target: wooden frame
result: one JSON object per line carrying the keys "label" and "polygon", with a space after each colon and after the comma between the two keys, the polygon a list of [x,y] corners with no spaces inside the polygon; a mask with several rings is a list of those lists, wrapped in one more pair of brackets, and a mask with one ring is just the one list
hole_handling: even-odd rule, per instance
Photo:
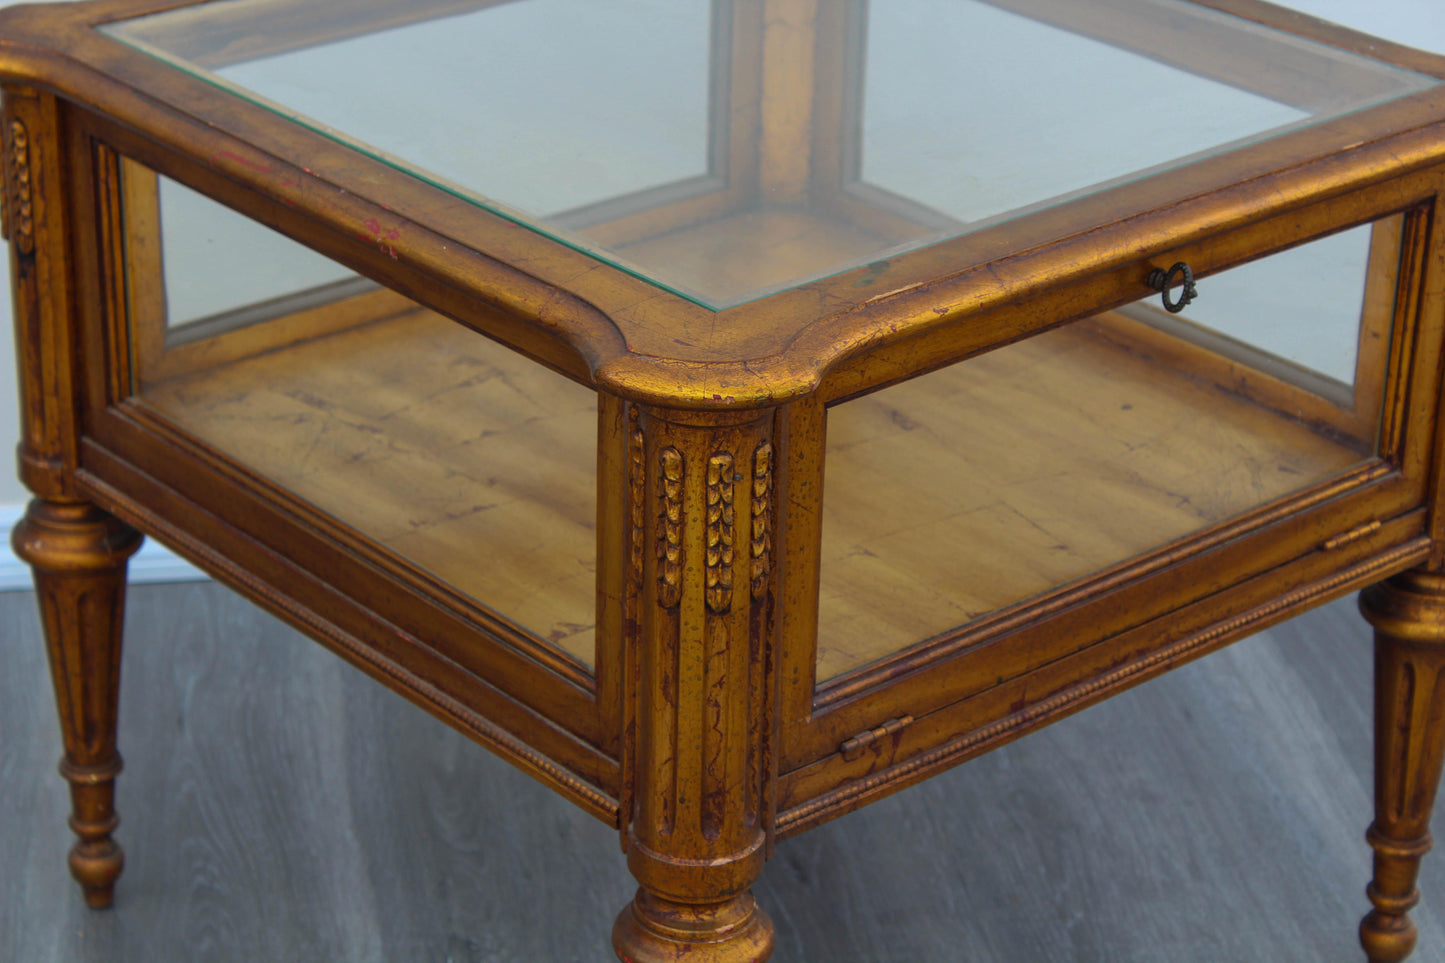
{"label": "wooden frame", "polygon": [[[797,653],[797,663],[785,663],[785,677],[793,681],[783,697],[790,722],[784,759],[802,765],[810,755],[831,753],[849,735],[869,728],[868,719],[882,720],[899,715],[900,706],[933,712],[981,683],[965,654],[996,647],[1022,632],[1015,645],[1043,662],[1062,653],[1058,624],[1044,621],[1049,614],[1087,602],[1091,614],[1079,618],[1081,647],[1127,627],[1119,618],[1147,619],[1148,602],[1128,596],[1147,574],[1163,566],[1194,574],[1181,580],[1212,592],[1232,577],[1221,575],[1227,563],[1210,554],[1212,547],[1230,543],[1262,525],[1299,526],[1291,514],[1328,501],[1346,528],[1391,502],[1403,509],[1420,498],[1427,448],[1407,446],[1399,421],[1378,421],[1379,404],[1393,412],[1403,409],[1405,385],[1436,384],[1433,370],[1402,367],[1407,344],[1431,358],[1440,346],[1422,345],[1410,312],[1417,308],[1426,263],[1398,257],[1400,252],[1426,250],[1437,219],[1430,208],[1417,208],[1403,219],[1390,215],[1397,198],[1413,196],[1414,186],[1400,183],[1373,202],[1385,205],[1371,260],[1372,285],[1364,337],[1381,330],[1395,332],[1360,360],[1372,368],[1360,391],[1385,390],[1359,413],[1335,409],[1325,423],[1343,431],[1380,426],[1380,461],[1355,472],[1352,481],[1304,490],[1274,506],[1267,506],[1095,574],[1083,583],[1063,585],[891,655],[813,689],[814,639],[807,637],[783,654]],[[1157,332],[1140,341],[1138,323],[1106,316],[1080,325],[1116,344],[1122,331],[1136,335],[1123,350],[1142,351],[1166,365],[1184,362],[1192,375],[1215,379],[1237,392],[1241,381],[1230,359],[1201,352],[1198,346]],[[1275,565],[1268,553],[1257,550],[1239,557],[1254,565]],[[1397,268],[1380,273],[1381,252],[1395,252]],[[1252,383],[1242,393],[1268,404],[1270,397]],[[1418,480],[1409,484],[1386,466],[1417,465],[1404,473]],[[1039,641],[1027,641],[1030,625],[1041,629]],[[1351,486],[1360,507],[1346,510]],[[992,660],[984,677],[992,681],[999,671]],[[1295,387],[1267,385],[1271,389],[1299,394]],[[816,538],[820,515],[807,521]],[[876,760],[851,768],[866,774]],[[1393,233],[1406,224],[1403,245]],[[1426,445],[1425,438],[1417,434],[1413,445]],[[1387,388],[1380,377],[1392,371]]]}
{"label": "wooden frame", "polygon": [[[72,864],[93,905],[107,903],[121,862],[114,840],[115,685],[124,566],[140,531],[156,537],[395,689],[618,828],[641,890],[613,932],[624,957],[733,963],[767,957],[773,928],[748,891],[776,842],[1350,588],[1378,582],[1365,602],[1381,651],[1378,867],[1365,945],[1380,960],[1409,950],[1407,911],[1445,742],[1430,722],[1445,695],[1401,682],[1445,672],[1445,515],[1441,510],[1441,359],[1445,354],[1445,85],[1193,163],[733,307],[713,310],[486,210],[96,33],[94,25],[185,4],[155,0],[100,0],[0,14],[6,212],[22,355],[23,478],[37,496],[16,543],[35,569],[58,686],[79,839]],[[1136,353],[1223,384],[1261,408],[1299,408],[1368,446],[1358,462],[817,686],[815,678],[825,446],[830,408],[1040,335]],[[147,392],[167,379],[192,378],[390,321],[414,304],[443,317],[456,338],[484,338],[596,392],[596,648],[594,671],[196,430]],[[575,213],[580,228],[622,240],[746,208],[758,195],[789,198],[816,191],[854,212],[847,156],[829,148],[854,114],[836,81],[852,48],[847,6],[800,0],[737,0],[714,8],[727,36],[727,129],[715,124],[714,157],[728,175]],[[1378,222],[1355,402],[1347,407],[1224,343],[1110,313],[1149,294],[1149,272],[1186,260],[1205,284],[1214,272],[1363,222]],[[167,176],[345,265],[381,289],[293,312],[278,304],[178,333],[165,331],[154,180]],[[259,0],[237,6],[234,38],[203,57],[249,56],[273,43],[312,43],[338,29],[306,4]],[[1247,0],[1207,5],[1445,78],[1445,61],[1387,46]],[[1067,3],[1019,1],[1000,5],[1118,39],[1110,16],[1162,9],[1119,0],[1080,13]],[[361,4],[357,30],[478,4]],[[878,198],[849,216],[905,234],[916,213]],[[1166,18],[1130,25],[1127,41],[1178,28]],[[253,35],[245,25],[261,15],[297,29]],[[1261,82],[1294,86],[1270,67]]]}

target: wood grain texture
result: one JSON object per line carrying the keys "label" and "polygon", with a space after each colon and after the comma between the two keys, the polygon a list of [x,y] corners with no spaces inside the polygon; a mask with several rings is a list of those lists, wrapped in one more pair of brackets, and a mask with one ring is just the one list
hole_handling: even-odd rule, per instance
{"label": "wood grain texture", "polygon": [[[0,595],[0,865],[0,959],[45,963],[268,960],[587,961],[604,959],[608,921],[632,890],[613,832],[221,588],[202,584],[137,587],[130,592],[121,737],[129,763],[119,791],[130,863],[113,912],[90,914],[73,895],[63,863],[65,788],[51,773],[59,746],[32,594]],[[1369,862],[1362,831],[1370,816],[1370,634],[1347,600],[1301,617],[869,808],[780,845],[754,891],[778,922],[781,963],[1096,963],[1101,960],[1194,963],[1262,959],[1283,963],[1358,959],[1354,930]],[[1421,876],[1419,963],[1445,961],[1445,860],[1426,858]]]}
{"label": "wood grain texture", "polygon": [[[555,585],[556,554],[537,543],[563,544],[579,569],[566,573],[588,587],[576,596],[592,604],[593,505],[587,497],[601,486],[585,473],[574,490],[572,470],[593,465],[590,441],[597,413],[584,407],[582,416],[549,388],[523,390],[520,411],[503,389],[510,387],[505,363],[479,381],[451,370],[417,391],[416,371],[442,371],[437,357],[453,360],[486,343],[451,330],[421,338],[413,324],[379,323],[237,363],[205,376],[148,386],[152,397],[129,404],[120,356],[97,355],[98,346],[120,343],[115,283],[115,153],[126,153],[579,380],[590,379],[649,410],[675,413],[641,418],[647,500],[657,504],[656,514],[644,514],[645,542],[661,548],[638,579],[639,630],[628,639],[636,664],[624,663],[624,677],[635,671],[647,686],[631,694],[637,709],[619,712],[637,734],[603,735],[612,719],[591,713],[585,685],[569,705],[580,708],[581,721],[553,711],[548,720],[573,727],[604,753],[607,738],[637,757],[620,765],[637,783],[626,791],[632,802],[629,863],[644,890],[616,942],[625,951],[646,939],[655,951],[644,959],[674,959],[684,945],[721,942],[730,932],[746,931],[747,940],[735,940],[731,950],[695,954],[710,960],[757,960],[772,946],[762,914],[754,912],[748,891],[769,851],[766,798],[776,759],[768,739],[774,674],[772,595],[785,598],[786,571],[801,568],[810,578],[816,541],[799,550],[787,541],[790,505],[802,513],[818,505],[817,476],[780,473],[772,507],[779,509],[777,561],[760,597],[753,588],[753,544],[740,553],[737,538],[750,527],[758,501],[738,497],[745,463],[767,437],[778,444],[778,465],[802,461],[790,451],[782,424],[795,419],[801,427],[811,398],[791,412],[716,410],[763,409],[814,390],[823,398],[860,394],[1139,295],[1143,273],[1162,252],[1182,260],[1198,252],[1202,274],[1368,217],[1437,198],[1442,175],[1436,125],[1445,117],[1445,89],[1299,131],[1184,170],[1167,181],[1148,179],[1025,218],[1004,235],[984,229],[969,236],[716,315],[644,286],[639,279],[598,268],[582,256],[450,199],[441,205],[428,188],[261,115],[250,105],[227,103],[219,113],[186,77],[99,42],[79,21],[111,8],[107,0],[52,20],[36,13],[0,17],[7,30],[0,72],[14,81],[41,80],[91,106],[29,111],[37,121],[26,141],[36,168],[69,181],[70,190],[36,194],[49,205],[50,228],[38,216],[35,242],[55,269],[47,284],[77,287],[74,315],[50,311],[69,340],[52,350],[31,331],[32,360],[51,351],[59,362],[42,366],[45,390],[73,409],[75,398],[85,402],[79,418],[50,419],[45,440],[62,442],[56,463],[60,478],[95,491],[137,467],[175,473],[176,485],[148,515],[133,503],[140,527],[167,533],[202,556],[200,531],[218,532],[223,543],[212,568],[401,691],[424,691],[415,680],[369,659],[383,648],[375,639],[352,640],[327,627],[358,598],[387,598],[393,585],[380,582],[381,572],[398,575],[396,586],[427,573],[401,572],[398,556],[461,560],[455,574],[435,573],[456,585],[457,578],[497,577],[477,595],[505,610],[536,603],[549,620],[558,618],[554,599],[538,600],[536,584]],[[194,798],[201,841],[184,851],[190,879],[198,880],[199,944],[174,955],[204,957],[259,928],[298,931],[288,943],[271,931],[249,950],[251,957],[276,958],[299,947],[304,958],[364,956],[379,941],[392,890],[401,874],[365,873],[359,844],[348,836],[413,839],[384,819],[381,830],[360,831],[355,813],[395,769],[366,773],[326,800],[327,827],[315,833],[290,829],[287,821],[304,793],[290,789],[336,756],[351,765],[372,744],[355,742],[373,731],[344,715],[297,725],[297,714],[273,700],[290,689],[303,699],[323,702],[332,682],[285,667],[270,676],[231,648],[233,633],[214,632],[219,677],[232,686],[233,697],[256,697],[224,733],[261,757],[295,733],[319,733],[307,745],[273,753],[279,765],[218,765],[221,753],[198,748],[176,791],[146,797],[162,800],[165,830],[185,823],[188,813],[168,808]],[[1064,538],[1038,523],[1052,509],[1064,511],[1063,526],[1114,516],[1107,534],[1178,534],[1278,496],[1310,480],[1344,473],[1365,448],[1338,445],[1245,405],[1248,414],[1221,403],[1209,390],[1194,399],[1171,380],[1160,408],[1167,415],[1149,423],[1143,438],[1119,430],[1119,414],[1136,406],[1109,390],[1135,381],[1106,366],[1114,381],[1082,393],[1101,410],[1075,404],[1050,408],[1062,372],[1054,363],[1012,372],[995,394],[1014,398],[1013,407],[1045,414],[1034,432],[1052,448],[1043,459],[1025,452],[1025,473],[1005,482],[1018,489],[1055,468],[1069,495],[1118,489],[1113,441],[1166,469],[1135,485],[1151,497],[1061,503],[1046,491],[1008,522],[1042,531],[1048,540],[1028,547],[1048,551],[1104,541],[1086,524]],[[1371,489],[1377,521],[1416,507],[1427,482],[1425,445],[1438,396],[1438,330],[1424,321],[1394,357],[1410,365],[1412,377],[1391,377],[1385,436],[1390,465],[1375,464],[1397,487]],[[1339,497],[1327,508],[1301,499],[1287,508],[1300,509],[1290,532],[1282,523],[1251,564],[1277,571],[1321,542],[1355,538],[1365,500],[1365,479],[1346,474],[1328,493],[1320,484],[1308,497]],[[1134,587],[1155,593],[1144,605],[1097,600],[1144,619],[1224,586],[1208,579],[1241,578],[1255,570],[1204,557],[1200,541],[1170,560],[1170,568]],[[1131,955],[1113,942],[1116,930],[1151,931],[1167,947],[1178,931],[1154,928],[1163,915],[1148,910],[1148,900],[1115,892],[1124,910],[1113,912],[1112,927],[1069,945],[1096,959]],[[200,435],[198,417],[211,419],[208,439],[224,448],[243,440],[244,458],[333,517],[311,511],[237,465],[202,459],[146,403]],[[863,954],[911,959],[928,954],[918,930],[873,937],[857,930],[849,943],[824,947],[824,959]],[[988,796],[950,810],[992,847],[1008,826],[988,822],[994,812],[1015,820],[1029,805],[1012,798],[997,802],[998,779],[987,782]],[[456,668],[443,667],[439,683],[463,682],[467,661],[484,661],[510,687],[509,699],[521,689],[509,660],[533,644],[519,637],[497,651],[457,643]],[[273,565],[283,555],[293,563],[296,580],[323,579],[336,586],[336,600],[300,605],[299,593],[256,582],[250,569]],[[211,522],[229,510],[254,520],[280,506],[261,504],[265,497],[293,511],[276,528],[275,559],[242,542],[242,532],[259,540],[260,526],[224,528]],[[1053,654],[1035,663],[1042,671],[1077,653],[1049,648],[1076,639],[1068,631],[1084,604],[1052,612],[1046,638],[1010,659]],[[362,923],[333,946],[320,945],[344,927],[317,911],[328,886],[355,893],[360,885]],[[1429,273],[1424,268],[1407,273],[1427,322],[1439,320],[1441,250],[1438,227],[1429,246]],[[520,489],[507,494],[505,512],[471,501],[477,488],[490,488],[493,469],[519,469]],[[1244,833],[1269,866],[1318,873],[1308,858],[1314,854],[1268,849],[1268,834]],[[1180,856],[1179,809],[1188,805],[1172,800],[1165,807],[1174,835],[1155,848],[1171,870],[1194,865],[1187,849]],[[972,555],[1014,561],[1011,543],[983,539],[965,525],[960,541]],[[285,788],[252,818],[231,809],[247,785]],[[1233,936],[1189,934],[1190,946],[1208,943],[1213,958],[1258,954],[1261,937],[1244,947],[1222,943]],[[1023,552],[1028,576],[1048,587],[1119,557],[1083,558],[1080,573],[1027,567],[1035,552]],[[850,874],[872,882],[855,914],[876,920],[877,856]],[[1263,535],[1219,526],[1208,530],[1222,556]],[[563,647],[591,627],[584,620],[534,626]],[[921,728],[890,729],[891,711],[832,739],[833,746],[860,731],[893,731],[900,741]],[[501,946],[495,956],[556,959],[557,945]],[[959,694],[954,672],[965,660],[931,670],[937,691]],[[957,442],[907,447],[940,453],[947,488],[962,474],[946,462]],[[1100,807],[1110,819],[1071,834],[1091,840],[1114,828],[1118,803]],[[1198,411],[1224,409],[1229,431],[1199,430]],[[373,530],[384,552],[350,537],[336,519]],[[1109,890],[1113,876],[1061,875],[1087,890]],[[953,927],[986,914],[987,905],[962,905],[948,916]],[[1070,795],[1111,766],[1096,760],[1069,785]],[[424,933],[457,933],[463,928],[430,912]],[[473,816],[482,793],[462,792],[464,815],[492,828],[487,815]],[[84,426],[84,473],[78,477],[74,455],[75,426]],[[1041,403],[1021,406],[1007,386],[1022,382]],[[612,757],[598,757],[593,784],[607,788]],[[354,552],[317,548],[318,532],[342,539]],[[1269,933],[1293,948],[1308,941],[1307,931]],[[506,548],[494,553],[480,547],[496,524]],[[481,520],[481,528],[447,542],[456,522]],[[1032,959],[1060,957],[1060,946],[1028,945]],[[486,845],[462,846],[474,861],[493,862]],[[849,718],[842,705],[806,735]],[[1049,866],[1066,844],[1041,849],[1034,860]],[[1223,468],[1243,468],[1223,483],[1213,472],[1229,451],[1237,460],[1224,459]],[[433,904],[446,896],[418,876],[418,888]],[[1080,457],[1074,435],[1102,429]],[[916,927],[916,895],[896,911]],[[1026,918],[1008,928],[1027,942],[1034,934]],[[279,892],[289,903],[280,912],[267,912],[266,900]],[[493,946],[446,948],[446,955],[491,952]],[[428,951],[387,947],[387,958],[413,957]],[[1251,731],[1284,729],[1279,718],[1258,720]],[[780,638],[810,642],[782,619]],[[1295,822],[1273,827],[1277,836],[1298,839]],[[1085,665],[1085,671],[1108,682],[1110,665]],[[1259,770],[1277,778],[1288,771],[1277,759]],[[1087,745],[1129,745],[1130,739],[1090,738]],[[889,416],[886,435],[906,434],[908,427]],[[804,646],[802,675],[812,676],[812,646]],[[604,458],[617,463],[616,422]],[[459,406],[457,393],[481,392],[474,406]],[[1412,216],[1420,225],[1440,224],[1435,211]],[[1004,421],[1006,448],[1023,432]],[[422,602],[446,593],[431,579]],[[1412,439],[1404,457],[1396,458],[1398,436]],[[1018,886],[987,886],[988,895],[1017,892]],[[796,116],[763,104],[760,116]],[[767,268],[784,260],[763,245]],[[1148,820],[1119,820],[1127,834]],[[1274,471],[1302,476],[1282,486]],[[580,457],[553,457],[575,443]],[[766,76],[770,46],[764,41],[760,58]],[[1103,477],[1105,485],[1079,484],[1079,478]],[[902,608],[896,599],[864,609]],[[959,953],[958,936],[949,935],[949,953]],[[1145,919],[1131,919],[1128,910],[1144,907]],[[552,738],[551,729],[537,725],[538,739]],[[173,767],[185,752],[160,757]],[[1249,915],[1231,906],[1222,919]],[[229,568],[233,556],[247,556],[247,564]],[[906,895],[911,875],[895,877]],[[831,899],[829,916],[849,900]],[[249,886],[241,869],[258,868]],[[267,833],[281,837],[273,855]],[[622,546],[614,532],[602,545]],[[609,816],[604,793],[596,809]],[[883,698],[900,699],[902,684]],[[796,0],[793,7],[810,8],[810,0]],[[975,410],[963,421],[983,422]],[[910,817],[893,817],[906,830]]]}
{"label": "wood grain texture", "polygon": [[415,312],[145,386],[141,398],[183,428],[565,651],[587,666],[594,661],[596,453],[596,395],[432,313]]}
{"label": "wood grain texture", "polygon": [[35,499],[11,534],[14,553],[33,568],[65,748],[59,771],[70,785],[72,800],[70,827],[80,839],[68,857],[72,874],[82,886],[86,902],[97,909],[109,906],[125,857],[111,836],[119,821],[114,804],[115,780],[123,765],[116,746],[122,620],[126,582],[126,560],[140,547],[141,535],[90,504]]}
{"label": "wood grain texture", "polygon": [[[1176,375],[1082,331],[1064,328],[833,409],[830,417],[817,678],[824,680],[1342,471],[1362,454],[1299,423],[1203,382]],[[590,462],[596,397],[430,312],[418,311],[145,386],[143,398],[166,417],[590,665],[594,646],[594,469]],[[533,454],[522,456],[509,440],[526,435]],[[431,376],[416,384],[400,373],[418,369]],[[900,495],[879,505],[880,489]]]}
{"label": "wood grain texture", "polygon": [[17,342],[29,346],[19,353],[18,385],[20,390],[21,442],[17,453],[21,479],[36,496],[69,498],[74,496],[73,478],[67,470],[75,464],[78,440],[73,399],[66,396],[72,382],[75,351],[69,321],[75,306],[67,274],[70,266],[63,252],[70,239],[64,205],[58,201],[67,186],[59,167],[58,107],[54,99],[30,90],[8,90],[5,95],[3,110],[5,132],[3,137],[6,235],[10,241],[10,275]]}
{"label": "wood grain texture", "polygon": [[1361,943],[1374,963],[1396,963],[1411,954],[1418,935],[1408,914],[1421,897],[1415,882],[1421,859],[1431,848],[1430,822],[1445,756],[1445,688],[1441,684],[1445,671],[1445,575],[1422,568],[1400,574],[1363,592],[1360,609],[1375,629],[1376,652],[1375,789],[1375,818],[1366,837],[1375,851],[1373,880],[1367,892],[1374,907],[1360,924]]}
{"label": "wood grain texture", "polygon": [[1343,471],[1363,460],[1363,453],[1207,382],[1184,377],[1077,329],[1060,329],[833,408],[829,413],[817,675],[820,682],[1015,602],[1076,579]]}

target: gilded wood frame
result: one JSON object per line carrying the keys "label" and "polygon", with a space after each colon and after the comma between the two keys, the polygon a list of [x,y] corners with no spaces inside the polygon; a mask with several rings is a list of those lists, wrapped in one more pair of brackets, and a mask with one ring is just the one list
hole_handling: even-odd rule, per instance
{"label": "gilded wood frame", "polygon": [[[313,240],[325,233],[351,239],[370,219],[403,236],[395,264],[371,272],[394,277],[423,262],[440,285],[482,292],[480,302],[529,323],[508,322],[494,311],[443,311],[575,377],[637,400],[700,407],[779,403],[818,390],[831,400],[896,380],[900,357],[928,356],[901,368],[933,367],[1056,323],[1061,304],[1077,305],[1081,315],[1149,294],[1134,265],[1174,245],[1170,239],[1217,232],[1242,219],[1291,210],[1305,198],[1336,193],[1343,167],[1320,160],[1350,146],[1351,170],[1406,170],[1429,163],[1444,95],[1438,88],[1192,165],[1168,178],[1147,178],[1043,211],[1002,228],[989,228],[894,259],[884,268],[862,268],[716,313],[619,272],[584,272],[588,257],[479,210],[437,209],[439,191],[316,134],[280,122],[263,107],[232,103],[223,118],[214,113],[214,89],[92,32],[88,24],[154,8],[136,0],[106,0],[47,14],[11,15],[6,27],[16,39],[7,70],[18,79],[43,62],[55,72],[48,82],[80,104],[90,104],[201,161],[214,173],[238,184],[262,185],[279,201],[311,210]],[[1283,27],[1383,56],[1397,51],[1307,19],[1283,17]],[[1439,58],[1399,53],[1397,61],[1445,77]],[[575,288],[565,309],[542,295],[549,281]],[[1004,251],[1029,251],[985,272],[983,267]],[[162,110],[142,90],[162,91],[173,108]],[[1011,310],[1023,290],[1031,291],[1030,311]],[[385,184],[388,208],[364,200]],[[67,59],[39,53],[57,45],[72,51]],[[532,265],[532,274],[506,268],[507,261]],[[839,305],[819,316],[817,304]],[[324,179],[303,169],[335,172]]]}
{"label": "gilded wood frame", "polygon": [[[587,255],[480,209],[462,209],[440,190],[191,78],[94,33],[93,23],[183,4],[98,0],[75,6],[0,14],[0,75],[6,78],[7,219],[23,333],[24,479],[42,500],[28,523],[25,552],[51,584],[67,564],[113,594],[136,528],[155,535],[368,672],[619,828],[644,894],[619,923],[618,946],[677,945],[675,928],[729,938],[711,959],[762,958],[771,930],[746,891],[772,844],[1322,600],[1413,567],[1445,565],[1440,378],[1445,311],[1445,89],[1433,89],[1152,177],[733,308],[715,312],[619,271],[591,271]],[[1341,227],[1403,215],[1390,351],[1383,359],[1380,456],[1338,477],[986,618],[818,688],[813,678],[818,527],[828,406],[1143,297],[1149,270],[1187,259],[1201,277]],[[596,676],[157,416],[133,391],[133,352],[156,348],[130,339],[131,284],[122,157],[183,183],[598,392],[598,653]],[[847,123],[846,106],[819,93],[836,60],[799,63],[763,31],[768,3],[738,0],[732,8],[734,76],[732,95],[774,66],[788,68],[819,131]],[[782,139],[729,143],[729,191],[793,184],[800,150],[844,175],[846,162],[790,137],[787,115],[743,114]],[[92,798],[119,768],[108,747],[68,747],[85,866],[114,882],[106,809]],[[1372,610],[1387,665],[1399,660],[1443,592],[1420,574],[1378,590]],[[1445,63],[1246,0],[1218,0],[1214,6],[1445,77]],[[1385,861],[1410,858],[1415,838],[1383,816],[1376,846]],[[1005,4],[1055,16],[1072,8],[1042,1]],[[1403,915],[1391,896],[1376,899],[1377,913]]]}

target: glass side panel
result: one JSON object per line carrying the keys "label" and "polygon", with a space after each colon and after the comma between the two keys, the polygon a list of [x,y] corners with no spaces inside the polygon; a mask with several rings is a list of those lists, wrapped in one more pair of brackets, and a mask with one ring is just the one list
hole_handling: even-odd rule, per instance
{"label": "glass side panel", "polygon": [[[1358,359],[1361,309],[1366,295],[1367,273],[1359,268],[1368,262],[1373,228],[1368,224],[1209,277],[1205,295],[1192,302],[1177,316],[1346,386],[1354,384]],[[1138,309],[1160,321],[1153,303]]]}
{"label": "glass side panel", "polygon": [[722,308],[923,246],[1086,193],[1434,86],[1440,81],[1300,39],[1184,0],[837,0],[419,0],[318,5],[294,0],[213,0],[103,27],[108,34],[459,195],[707,306]]}
{"label": "glass side panel", "polygon": [[[167,326],[179,327],[233,312],[240,306],[262,303],[343,282],[359,281],[354,272],[215,202],[167,178],[159,181],[160,223],[175,242],[166,247],[162,260]],[[235,257],[244,250],[245,257]]]}
{"label": "glass side panel", "polygon": [[[597,399],[593,392],[391,292],[359,279],[259,224],[235,224],[239,216],[127,160],[123,165],[133,370],[138,398],[184,431],[349,527],[384,553],[396,556],[590,667],[594,654]],[[237,275],[263,277],[254,288],[231,283]]]}
{"label": "glass side panel", "polygon": [[[1200,280],[1197,306],[1209,304],[1231,336],[1165,312],[1155,299],[1052,331],[831,408],[827,433],[817,677],[822,683],[1013,605],[1089,577],[1359,466],[1376,452],[1403,218],[1397,216]],[[1357,252],[1344,287],[1354,290],[1352,304],[1318,314],[1307,295],[1289,306],[1291,321],[1318,329],[1321,339],[1347,353],[1319,358],[1277,347],[1276,332],[1255,314],[1225,317],[1228,306],[1270,305],[1278,279],[1267,268],[1275,262],[1325,257],[1347,246]]]}

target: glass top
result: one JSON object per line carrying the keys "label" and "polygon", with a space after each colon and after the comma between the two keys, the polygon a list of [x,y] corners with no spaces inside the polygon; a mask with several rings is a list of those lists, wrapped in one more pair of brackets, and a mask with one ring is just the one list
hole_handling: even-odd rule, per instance
{"label": "glass top", "polygon": [[424,180],[705,306],[720,309],[887,258],[1133,179],[1434,86],[1440,82],[1181,0],[610,0],[213,0],[103,27],[106,33]]}

